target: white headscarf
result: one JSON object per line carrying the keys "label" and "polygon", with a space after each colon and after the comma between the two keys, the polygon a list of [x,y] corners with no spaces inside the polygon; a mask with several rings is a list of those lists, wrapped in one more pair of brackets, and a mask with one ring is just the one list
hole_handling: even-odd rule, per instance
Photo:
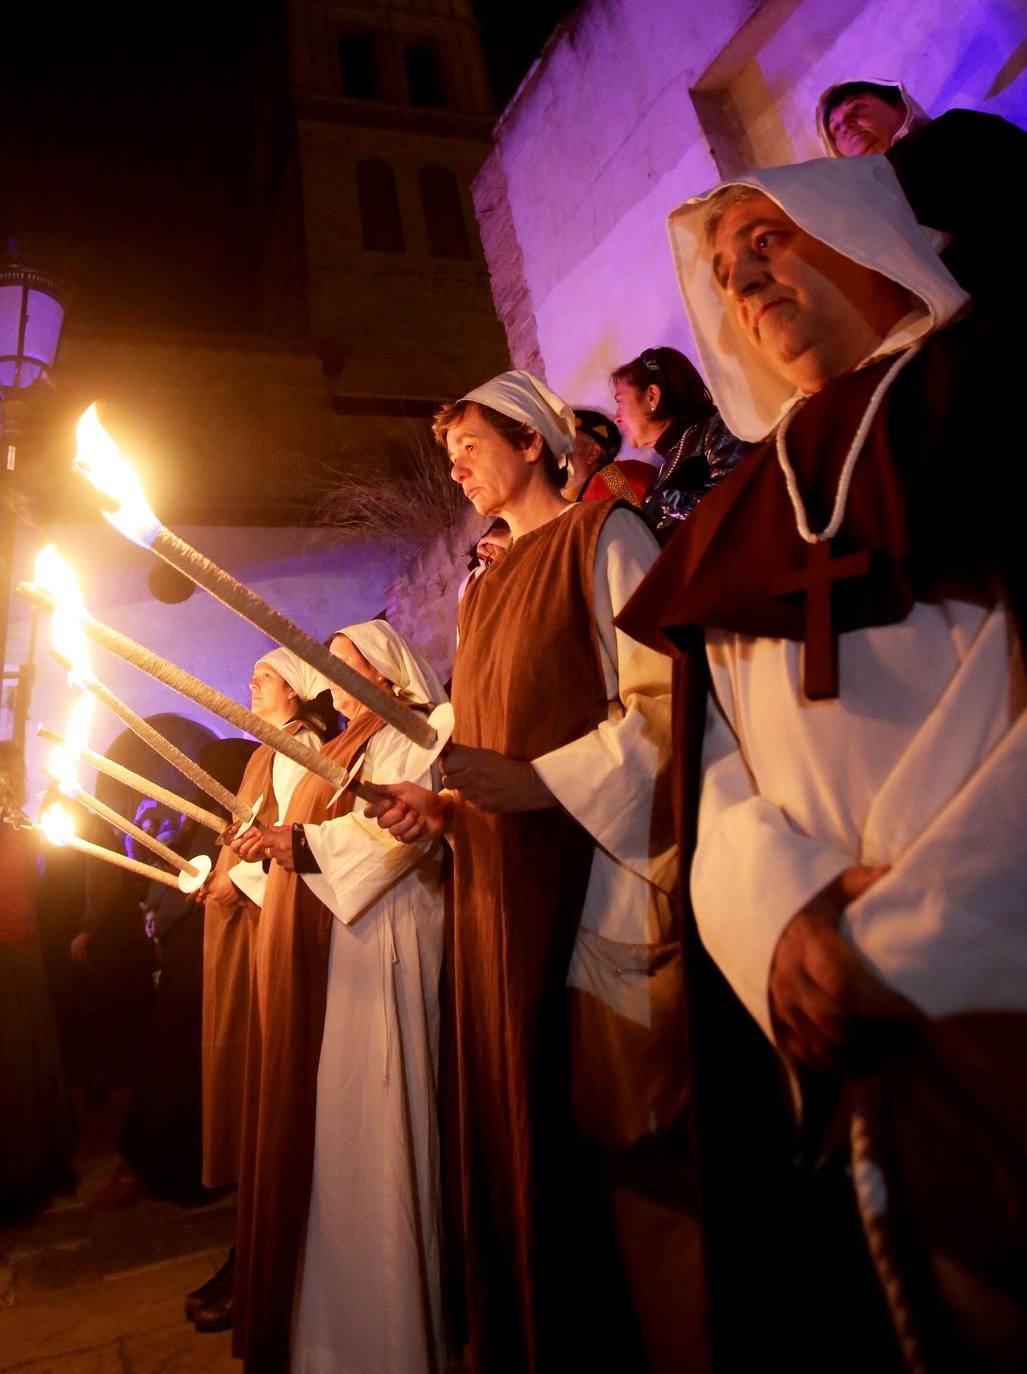
{"label": "white headscarf", "polygon": [[910,95],[902,83],[894,80],[873,77],[869,78],[849,78],[828,87],[818,99],[816,113],[817,130],[821,145],[827,156],[838,159],[842,156],[836,148],[828,127],[826,109],[834,93],[841,86],[864,83],[868,86],[879,86],[892,88],[899,93],[906,109],[906,118],[891,140],[890,147],[915,128],[929,122],[930,116]]}
{"label": "white headscarf", "polygon": [[330,686],[328,680],[317,670],[303,660],[290,649],[278,646],[261,655],[258,661],[269,664],[298,695],[302,701],[310,701]]}
{"label": "white headscarf", "polygon": [[341,635],[349,639],[369,663],[391,683],[398,699],[408,705],[436,706],[448,700],[445,690],[430,664],[405,641],[390,624],[380,618],[340,629],[334,632],[332,638]]}
{"label": "white headscarf", "polygon": [[[843,254],[906,288],[920,304],[916,318],[891,334],[874,356],[896,351],[948,324],[970,301],[943,264],[935,251],[936,235],[918,224],[889,163],[882,155],[844,159],[821,159],[744,174],[722,184],[751,186],[775,201],[798,226]],[[712,275],[712,248],[706,237],[707,202],[721,186],[683,203],[669,215],[668,227],[678,280],[712,394],[727,426],[739,438],[756,442],[772,431],[797,393],[793,385],[772,370],[742,330]]]}
{"label": "white headscarf", "polygon": [[530,426],[539,432],[557,458],[568,455],[573,448],[576,432],[576,419],[572,407],[553,392],[542,382],[524,370],[513,370],[499,375],[466,394],[462,400],[488,406],[502,414]]}

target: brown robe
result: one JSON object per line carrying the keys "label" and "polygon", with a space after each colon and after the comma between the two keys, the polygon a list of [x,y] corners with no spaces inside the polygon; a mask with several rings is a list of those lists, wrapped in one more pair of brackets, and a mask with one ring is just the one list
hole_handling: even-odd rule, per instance
{"label": "brown robe", "polygon": [[987,1372],[991,1374],[1023,1374],[1027,1342],[1027,1014],[979,1010],[922,1022],[910,1052],[849,1083],[842,1114],[849,1119],[856,1180],[866,1237],[910,1370]]}
{"label": "brown robe", "polygon": [[[633,1369],[627,1305],[592,1163],[576,1137],[571,1107],[567,973],[590,874],[594,842],[578,821],[558,808],[517,814],[491,814],[469,805],[458,809],[454,832],[454,897],[451,981],[458,1076],[459,1141],[444,1141],[444,1149],[459,1148],[459,1169],[448,1162],[446,1177],[460,1180],[470,1364],[474,1374],[601,1368]],[[593,567],[597,542],[613,503],[586,503],[523,536],[468,589],[460,610],[460,643],[453,672],[454,742],[528,761],[590,732],[608,713],[593,614]]]}
{"label": "brown robe", "polygon": [[[272,863],[253,949],[253,978],[246,1071],[236,1247],[233,1353],[244,1360],[247,1373],[286,1374],[296,1281],[306,1227],[313,1163],[317,1074],[325,1013],[332,916],[300,876]],[[317,823],[349,813],[355,802],[353,791],[347,791],[329,808],[333,787],[309,772],[295,789],[283,823]],[[362,712],[344,733],[325,747],[323,754],[347,770],[384,722],[371,712]]]}
{"label": "brown robe", "polygon": [[[203,1182],[208,1189],[225,1186],[238,1181],[251,979],[251,947],[260,909],[238,889],[235,902],[228,906],[210,898],[206,903],[204,917],[202,1079],[203,1101]],[[258,813],[259,823],[267,825],[277,819],[277,802],[273,789],[274,750],[263,744],[250,755],[237,796],[248,805],[263,797]],[[241,860],[227,845],[219,851],[215,872],[226,873]],[[282,728],[292,736],[304,728],[302,721],[291,722]]]}
{"label": "brown robe", "polygon": [[[804,1173],[793,1168],[795,1149],[776,1055],[702,947],[689,902],[689,861],[694,848],[708,682],[703,633],[708,626],[750,635],[801,639],[806,631],[803,594],[793,588],[813,567],[814,551],[800,539],[771,438],[718,486],[671,541],[618,619],[619,626],[646,644],[681,654],[675,665],[675,767],[691,1034],[686,1051],[691,1067],[708,1301],[706,1320],[717,1371],[765,1367],[783,1360],[794,1370],[890,1368],[889,1333],[880,1326],[881,1292],[867,1287],[868,1260],[851,1223],[852,1191],[839,1166]],[[933,336],[888,391],[855,469],[845,519],[831,549],[835,557],[868,552],[867,571],[834,584],[830,602],[834,633],[902,621],[915,603],[953,595],[991,602],[998,583],[1023,624],[1025,583],[1020,511],[1006,491],[1019,419],[1015,412],[1022,355],[1017,323],[997,317],[967,320]],[[827,524],[844,456],[887,361],[837,379],[807,401],[787,432],[788,451],[813,530]],[[914,1139],[915,1094],[875,1089],[859,1097],[871,1139],[897,1134]],[[838,1085],[808,1076],[807,1086],[831,1100]],[[822,1133],[806,1143],[814,1160],[825,1145]],[[989,1070],[1001,1084],[1005,1070],[997,1054]]]}

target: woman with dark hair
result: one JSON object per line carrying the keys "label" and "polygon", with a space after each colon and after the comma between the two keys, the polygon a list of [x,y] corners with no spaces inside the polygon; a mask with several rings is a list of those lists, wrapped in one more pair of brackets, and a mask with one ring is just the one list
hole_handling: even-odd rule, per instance
{"label": "woman with dark hair", "polygon": [[670,347],[646,348],[637,358],[613,371],[611,380],[616,407],[615,419],[634,448],[653,447],[663,461],[655,481],[642,504],[642,514],[664,543],[696,506],[702,495],[726,475],[748,451],[749,446],[733,436],[724,424],[698,371],[684,355]]}

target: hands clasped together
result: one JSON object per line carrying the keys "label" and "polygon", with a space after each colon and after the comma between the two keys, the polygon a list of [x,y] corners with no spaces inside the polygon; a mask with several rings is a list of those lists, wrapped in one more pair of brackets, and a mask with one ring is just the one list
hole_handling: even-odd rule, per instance
{"label": "hands clasped together", "polygon": [[[289,870],[293,870],[292,825],[279,825],[265,826],[255,822],[240,833],[240,822],[235,822],[222,833],[221,842],[247,862],[260,862],[265,859],[274,860]],[[194,900],[200,903],[213,900],[227,907],[243,903],[245,898],[226,871],[216,868],[194,895]]]}
{"label": "hands clasped together", "polygon": [[889,870],[855,866],[845,870],[792,918],[779,939],[771,965],[769,981],[770,1009],[778,1045],[788,1057],[818,1071],[860,1071],[900,1047],[921,1017],[912,1003],[887,987],[867,967],[864,959],[837,930],[845,909]]}

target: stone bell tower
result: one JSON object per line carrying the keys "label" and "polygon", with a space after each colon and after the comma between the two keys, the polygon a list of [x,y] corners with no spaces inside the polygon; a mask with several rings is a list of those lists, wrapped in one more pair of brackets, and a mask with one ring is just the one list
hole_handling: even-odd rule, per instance
{"label": "stone bell tower", "polygon": [[503,333],[497,321],[470,194],[471,182],[488,152],[494,116],[479,39],[469,0],[288,0],[291,102],[284,148],[265,145],[263,179],[278,210],[269,232],[264,261],[264,329],[306,335],[321,354],[341,445],[380,459],[402,444],[406,421],[423,419],[440,400],[452,398],[509,363]]}

